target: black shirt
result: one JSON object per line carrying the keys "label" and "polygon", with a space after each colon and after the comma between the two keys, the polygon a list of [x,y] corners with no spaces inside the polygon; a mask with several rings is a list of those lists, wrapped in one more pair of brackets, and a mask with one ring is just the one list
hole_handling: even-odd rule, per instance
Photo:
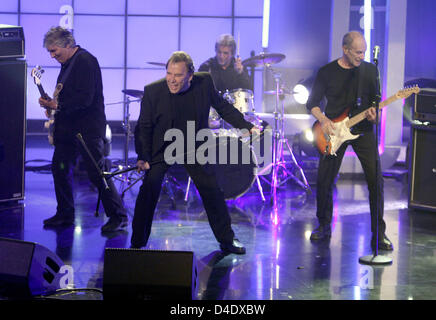
{"label": "black shirt", "polygon": [[[334,119],[341,115],[349,107],[349,116],[353,116],[363,111],[371,106],[376,96],[376,81],[377,71],[374,65],[363,61],[359,67],[348,69],[342,68],[339,64],[337,59],[320,68],[318,72],[308,100],[306,106],[310,112],[313,107],[318,107],[322,108],[321,102],[326,97],[327,103],[323,111],[329,119]],[[372,129],[372,125],[369,121],[365,120],[353,127],[354,131],[365,131]]]}
{"label": "black shirt", "polygon": [[196,121],[196,117],[195,100],[193,95],[193,91],[190,87],[187,90],[181,93],[171,94],[171,98],[173,111],[173,127],[179,129],[185,134],[187,129],[187,121]]}
{"label": "black shirt", "polygon": [[239,74],[234,68],[235,58],[233,58],[229,66],[225,70],[218,62],[216,57],[211,57],[207,61],[200,65],[198,71],[203,72],[209,72],[211,75],[215,85],[215,88],[223,94],[226,90],[230,91],[238,88],[252,90],[249,79],[248,72],[244,66],[243,73]]}
{"label": "black shirt", "polygon": [[[195,97],[191,86],[186,91],[174,94],[170,93],[172,117],[172,128],[180,130],[183,134],[183,151],[184,155],[180,154],[173,154],[172,156],[177,158],[177,163],[189,163],[195,159],[195,153],[197,145],[195,138],[198,128],[196,116]],[[163,151],[169,145],[175,141],[171,141],[164,144]],[[190,162],[188,162],[188,154],[190,158]],[[189,133],[188,130],[188,125],[189,127]]]}

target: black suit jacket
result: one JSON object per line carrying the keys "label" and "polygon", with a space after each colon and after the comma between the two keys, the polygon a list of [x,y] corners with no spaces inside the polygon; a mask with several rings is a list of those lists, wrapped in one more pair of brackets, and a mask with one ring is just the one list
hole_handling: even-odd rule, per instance
{"label": "black suit jacket", "polygon": [[[104,137],[106,128],[106,119],[104,107],[104,102],[101,70],[97,59],[87,51],[79,47],[79,50],[75,53],[76,59],[59,95],[58,100],[60,110],[55,115],[54,138],[55,142],[60,141],[66,143],[70,143],[76,140],[76,134],[80,132],[85,137]],[[72,60],[72,58],[62,65],[58,78],[58,83],[63,76]]]}
{"label": "black suit jacket", "polygon": [[[148,162],[155,161],[161,157],[163,152],[162,148],[165,143],[164,138],[165,132],[173,127],[173,121],[171,105],[171,94],[168,88],[165,77],[157,81],[145,86],[141,106],[140,114],[135,132],[135,148],[138,155],[138,160],[142,160]],[[199,72],[194,74],[191,84],[190,90],[194,90],[195,105],[193,106],[196,110],[197,130],[208,128],[208,120],[210,107],[213,106],[222,118],[236,128],[249,130],[254,126],[250,122],[246,121],[243,116],[234,106],[230,104],[216,91],[210,74],[206,72]]]}

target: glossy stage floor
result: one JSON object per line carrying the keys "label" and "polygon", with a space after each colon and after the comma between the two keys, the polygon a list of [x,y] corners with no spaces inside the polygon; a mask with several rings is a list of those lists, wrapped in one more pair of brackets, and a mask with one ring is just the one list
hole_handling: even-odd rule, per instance
{"label": "glossy stage floor", "polygon": [[[277,211],[272,209],[268,185],[263,181],[266,202],[262,201],[255,183],[242,197],[228,201],[235,233],[247,249],[246,255],[222,254],[208,224],[204,209],[193,187],[190,191],[188,201],[184,201],[187,178],[183,168],[170,171],[180,184],[174,204],[166,192],[162,192],[155,217],[151,236],[147,249],[194,251],[198,270],[197,300],[416,300],[436,298],[434,289],[436,280],[436,213],[409,210],[407,206],[407,175],[385,176],[385,216],[387,232],[395,248],[393,252],[378,252],[391,258],[393,264],[385,266],[367,266],[359,263],[359,257],[371,254],[368,197],[364,180],[339,178],[335,195],[333,231],[330,242],[312,243],[309,238],[312,229],[317,226],[315,211],[316,185],[312,185],[312,193],[308,194],[292,180],[278,190]],[[41,160],[50,160],[52,151],[43,138],[32,137],[27,140],[25,187],[25,200],[19,203],[2,205],[0,209],[0,236],[39,243],[55,253],[67,264],[74,268],[74,288],[103,288],[104,248],[129,248],[132,224],[123,232],[102,235],[100,228],[107,219],[103,213],[94,217],[97,194],[84,177],[76,176],[76,218],[74,226],[44,230],[42,221],[55,213],[56,205],[51,174],[36,168],[50,163]],[[124,199],[131,221],[138,184],[125,193]],[[123,159],[123,142],[114,140],[111,159]],[[71,294],[70,299],[103,299],[99,291],[82,293],[82,298]],[[136,156],[130,151],[130,157]]]}

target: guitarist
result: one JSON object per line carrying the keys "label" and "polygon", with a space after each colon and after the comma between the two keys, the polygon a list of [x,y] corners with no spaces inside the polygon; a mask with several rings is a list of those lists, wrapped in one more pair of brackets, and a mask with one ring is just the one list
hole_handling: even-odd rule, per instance
{"label": "guitarist", "polygon": [[[364,172],[369,191],[369,197],[372,237],[371,244],[372,250],[378,244],[378,249],[385,250],[393,250],[392,242],[385,235],[386,226],[383,217],[384,202],[383,189],[383,182],[380,165],[378,169],[379,174],[376,179],[377,156],[379,158],[373,126],[376,120],[376,110],[371,105],[379,95],[379,89],[377,89],[377,69],[373,64],[363,61],[367,46],[363,35],[355,30],[344,35],[342,45],[343,53],[341,57],[327,64],[319,69],[309,98],[307,102],[307,108],[320,124],[324,135],[334,135],[334,120],[348,111],[348,115],[352,116],[366,109],[366,119],[354,127],[353,134],[360,134],[357,139],[344,142],[336,152],[337,156],[327,155],[320,155],[317,179],[317,216],[319,225],[312,233],[310,239],[315,240],[329,239],[331,235],[331,226],[333,206],[333,189],[347,146],[351,145],[359,159]],[[320,106],[325,97],[326,103],[323,114]],[[378,243],[377,242],[377,226],[378,230]],[[377,194],[377,184],[379,185]]]}
{"label": "guitarist", "polygon": [[86,169],[91,182],[101,191],[101,199],[106,214],[109,218],[106,224],[101,228],[102,232],[116,231],[127,226],[127,215],[121,199],[111,179],[107,181],[110,190],[105,190],[102,179],[84,149],[80,146],[76,138],[76,133],[81,133],[88,148],[102,170],[106,171],[104,157],[104,140],[106,124],[101,72],[97,59],[84,49],[77,45],[71,32],[60,27],[53,27],[45,35],[43,44],[51,56],[62,65],[57,81],[63,85],[57,99],[39,99],[39,103],[43,107],[56,110],[54,128],[54,152],[52,160],[52,171],[57,202],[57,210],[55,215],[43,222],[45,227],[52,227],[74,223],[75,215],[72,174],[78,154],[82,154]]}

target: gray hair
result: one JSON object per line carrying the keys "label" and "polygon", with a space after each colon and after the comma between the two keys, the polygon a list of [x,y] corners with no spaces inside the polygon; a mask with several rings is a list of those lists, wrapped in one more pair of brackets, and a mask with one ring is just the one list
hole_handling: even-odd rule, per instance
{"label": "gray hair", "polygon": [[71,32],[70,31],[59,26],[55,27],[53,27],[45,34],[43,42],[43,47],[47,48],[47,47],[51,45],[55,45],[62,48],[70,47],[74,47],[76,44],[75,40]]}
{"label": "gray hair", "polygon": [[168,60],[166,64],[166,69],[167,69],[169,64],[172,63],[184,62],[187,68],[189,73],[194,73],[194,69],[195,70],[193,61],[189,54],[183,51],[174,51]]}
{"label": "gray hair", "polygon": [[234,55],[236,50],[236,43],[233,36],[230,34],[221,34],[217,39],[215,45],[215,50],[216,50],[220,47],[218,46],[223,46],[230,47],[232,51],[232,55]]}
{"label": "gray hair", "polygon": [[364,36],[361,32],[357,31],[350,31],[344,35],[342,42],[342,46],[348,48],[350,48],[353,42],[356,38],[364,38]]}

